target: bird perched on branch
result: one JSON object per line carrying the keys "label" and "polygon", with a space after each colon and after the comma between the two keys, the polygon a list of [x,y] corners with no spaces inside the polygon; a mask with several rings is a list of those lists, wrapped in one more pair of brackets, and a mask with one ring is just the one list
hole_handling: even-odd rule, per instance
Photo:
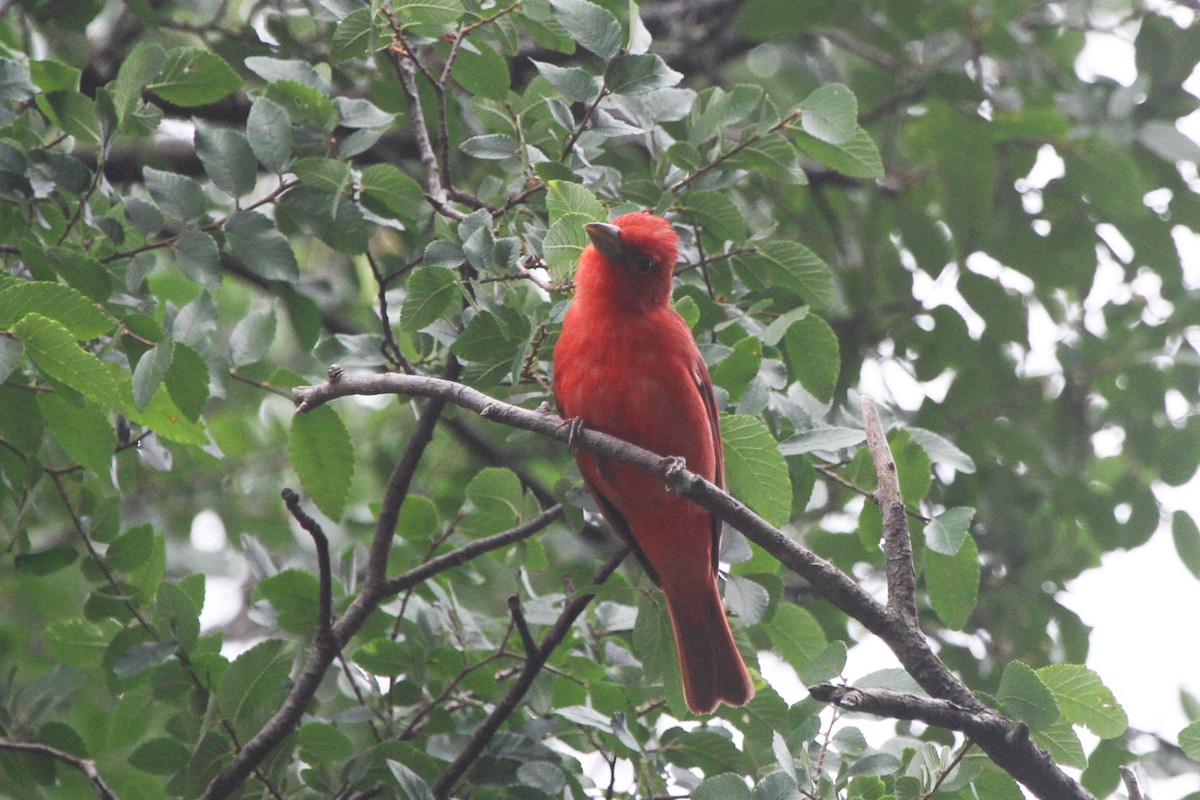
{"label": "bird perched on branch", "polygon": [[[709,373],[686,323],[670,306],[673,272],[678,255],[678,236],[665,219],[646,212],[633,212],[609,222],[585,225],[590,242],[581,255],[575,280],[576,293],[554,353],[554,394],[563,417],[665,456],[682,456],[689,470],[723,487],[723,458],[716,403]],[[720,702],[740,707],[754,695],[752,683],[732,637],[716,581],[721,522],[712,513],[666,490],[662,482],[634,467],[579,451],[575,456],[587,487],[608,522],[632,548],[650,577],[664,592],[679,651],[687,706],[696,714],[712,713]]]}

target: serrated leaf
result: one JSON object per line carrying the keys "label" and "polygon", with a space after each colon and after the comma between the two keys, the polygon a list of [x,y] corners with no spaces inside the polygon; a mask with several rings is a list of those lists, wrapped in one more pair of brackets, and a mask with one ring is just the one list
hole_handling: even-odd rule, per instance
{"label": "serrated leaf", "polygon": [[96,303],[75,289],[53,281],[22,281],[0,290],[0,329],[9,329],[27,313],[36,313],[59,322],[78,340],[91,339],[115,330],[115,323]]}
{"label": "serrated leaf", "polygon": [[94,145],[99,144],[103,137],[95,103],[92,99],[74,90],[66,90],[40,95],[38,104],[54,121],[63,131],[83,143]]}
{"label": "serrated leaf", "polygon": [[824,649],[798,672],[801,681],[809,685],[824,682],[839,676],[845,668],[847,653],[847,649],[845,643],[839,640],[833,640]]}
{"label": "serrated leaf", "polygon": [[567,99],[574,102],[591,102],[600,90],[601,82],[599,78],[580,67],[564,67],[531,59],[530,61],[546,81]]}
{"label": "serrated leaf", "polygon": [[325,515],[337,521],[342,515],[348,495],[354,468],[354,448],[348,432],[340,418],[332,408],[323,406],[293,417],[289,439],[289,447],[293,466],[305,490]]}
{"label": "serrated leaf", "polygon": [[813,92],[800,103],[801,124],[805,132],[818,139],[833,145],[843,145],[855,136],[857,129],[857,101],[852,91],[843,84],[835,83],[824,85]]}
{"label": "serrated leaf", "polygon": [[113,671],[118,678],[130,678],[148,669],[160,666],[173,658],[177,648],[173,641],[166,640],[160,641],[139,642],[124,650],[113,662]]}
{"label": "serrated leaf", "polygon": [[790,325],[782,340],[782,344],[787,360],[790,376],[798,380],[803,387],[819,401],[825,403],[831,402],[839,378],[841,362],[839,340],[830,325],[822,318],[814,314],[809,314]]}
{"label": "serrated leaf", "polygon": [[465,492],[466,498],[472,503],[472,509],[463,516],[460,526],[468,535],[483,536],[498,533],[515,526],[519,520],[523,501],[523,490],[520,480],[510,469],[490,467],[482,470],[474,476],[467,486]]}
{"label": "serrated leaf", "polygon": [[119,123],[123,121],[134,110],[141,98],[144,87],[161,73],[167,57],[166,51],[157,43],[141,40],[128,53],[122,62],[113,85],[113,101]]}
{"label": "serrated leaf", "polygon": [[257,182],[257,164],[254,153],[242,133],[228,128],[206,127],[197,126],[194,138],[196,153],[202,163],[209,178],[217,188],[234,198],[240,198],[252,192]]}
{"label": "serrated leaf", "polygon": [[760,584],[747,578],[730,574],[725,581],[724,600],[729,608],[741,621],[745,625],[755,625],[760,622],[768,607],[770,599],[768,591]]}
{"label": "serrated leaf", "polygon": [[746,336],[735,343],[730,354],[711,367],[711,377],[714,384],[729,391],[731,401],[736,403],[751,380],[757,375],[763,358],[762,341],[752,336]]}
{"label": "serrated leaf", "polygon": [[179,47],[168,51],[162,71],[146,88],[167,102],[184,107],[193,107],[211,104],[222,99],[240,87],[243,81],[220,55],[199,47]]}
{"label": "serrated leaf", "polygon": [[[397,677],[413,666],[410,650],[401,644],[385,637],[379,637],[369,641],[354,652],[353,659],[358,666],[374,675],[385,677]],[[405,506],[413,498],[411,497],[405,500]]]}
{"label": "serrated leaf", "polygon": [[143,167],[143,177],[146,187],[162,212],[169,217],[184,222],[196,220],[204,213],[206,202],[203,190],[199,183],[190,177],[171,172],[160,171],[150,167]]}
{"label": "serrated leaf", "polygon": [[111,295],[113,290],[112,276],[99,260],[83,252],[67,248],[55,247],[47,251],[50,264],[56,273],[70,285],[94,300],[103,301]]}
{"label": "serrated leaf", "polygon": [[1040,668],[1036,674],[1054,695],[1065,720],[1073,724],[1082,724],[1103,740],[1122,735],[1129,724],[1124,710],[1117,702],[1111,691],[1094,671],[1082,665],[1060,664]]}
{"label": "serrated leaf", "polygon": [[305,762],[315,766],[331,762],[345,761],[354,755],[355,747],[350,738],[339,729],[327,723],[319,722],[308,722],[300,726],[297,732],[297,740],[300,756]]}
{"label": "serrated leaf", "polygon": [[1053,694],[1030,667],[1019,661],[1009,662],[1002,675],[997,698],[1005,710],[1013,717],[1028,724],[1033,729],[1044,728],[1060,720],[1060,710]]}
{"label": "serrated leaf", "polygon": [[1190,724],[1180,731],[1178,739],[1179,745],[1189,757],[1194,760],[1200,760],[1200,721]]}
{"label": "serrated leaf", "polygon": [[[292,124],[302,127],[314,128],[323,134],[331,133],[339,121],[339,114],[334,103],[322,90],[295,80],[276,80],[268,86],[264,97],[285,109]],[[255,139],[249,138],[253,147]]]}
{"label": "serrated leaf", "polygon": [[109,545],[104,557],[108,565],[114,569],[124,572],[131,572],[144,564],[152,553],[154,541],[154,533],[152,528],[146,524],[131,529],[121,535]]}
{"label": "serrated leaf", "polygon": [[135,368],[132,377],[132,392],[135,405],[140,410],[144,410],[166,376],[173,357],[174,343],[170,336],[165,336],[156,345],[142,355]]}
{"label": "serrated leaf", "polygon": [[387,764],[393,776],[396,779],[408,800],[433,800],[433,794],[425,780],[399,761],[388,759]]}
{"label": "serrated leaf", "polygon": [[68,399],[55,394],[42,394],[37,397],[38,406],[51,432],[62,448],[73,461],[99,476],[107,477],[116,444],[116,437],[110,414],[92,404],[77,405]]}
{"label": "serrated leaf", "polygon": [[969,527],[976,510],[971,507],[954,507],[936,516],[925,528],[925,541],[928,547],[934,551],[949,556],[955,555],[967,536]]}
{"label": "serrated leaf", "polygon": [[424,211],[426,202],[421,188],[417,182],[397,168],[389,164],[376,164],[363,169],[359,183],[363,204],[371,211],[382,216],[403,220],[414,220]]}
{"label": "serrated leaf", "polygon": [[784,456],[796,456],[818,451],[831,452],[855,446],[865,441],[865,431],[860,429],[832,426],[825,428],[817,428],[795,435],[780,443],[778,447]]}
{"label": "serrated leaf", "polygon": [[460,144],[460,150],[468,155],[481,160],[501,160],[518,155],[520,148],[519,142],[512,137],[504,134],[486,134],[469,138]]}
{"label": "serrated leaf", "polygon": [[288,240],[267,217],[255,211],[238,211],[229,217],[224,226],[227,242],[232,255],[254,273],[269,280],[293,281],[298,277],[299,272],[295,254]]}
{"label": "serrated leaf", "polygon": [[828,265],[812,251],[796,242],[780,240],[759,244],[755,253],[744,258],[749,269],[761,271],[782,287],[793,291],[813,307],[821,308],[832,302],[834,295],[833,274]]}
{"label": "serrated leaf", "polygon": [[550,0],[556,19],[578,44],[605,60],[609,60],[619,53],[623,44],[624,35],[620,23],[608,10],[587,0]]}
{"label": "serrated leaf", "polygon": [[319,579],[309,571],[298,569],[285,569],[260,581],[254,588],[254,597],[268,600],[276,611],[276,624],[285,631],[301,635],[310,634],[317,628],[319,612]]}
{"label": "serrated leaf", "polygon": [[60,323],[36,313],[28,313],[12,329],[24,346],[26,353],[36,366],[51,377],[65,384],[99,405],[109,408],[119,408],[120,402],[117,384],[102,362],[90,353],[79,347],[70,331]]}
{"label": "serrated leaf", "polygon": [[787,603],[781,603],[776,609],[773,615],[763,626],[768,633],[775,648],[783,659],[799,672],[824,651],[828,643],[823,630],[811,613],[801,607]]}
{"label": "serrated leaf", "polygon": [[241,319],[233,329],[230,335],[231,362],[236,368],[258,362],[265,358],[275,336],[277,322],[274,307],[270,305],[263,305],[252,310]]}
{"label": "serrated leaf", "polygon": [[1088,760],[1078,736],[1069,722],[1061,720],[1044,728],[1031,731],[1032,739],[1048,751],[1055,762],[1061,766],[1082,769],[1088,765]]}
{"label": "serrated leaf", "polygon": [[740,240],[746,237],[746,225],[740,211],[727,194],[713,190],[693,190],[683,193],[679,198],[678,203],[682,216],[691,222],[699,225],[709,234],[721,240]]}
{"label": "serrated leaf", "polygon": [[221,269],[219,248],[212,236],[203,231],[193,230],[185,233],[174,242],[174,254],[179,267],[187,277],[203,286],[211,292],[219,291],[221,284]]}
{"label": "serrated leaf", "polygon": [[694,766],[716,775],[729,771],[739,775],[751,772],[754,767],[748,754],[738,749],[728,737],[709,729],[698,729],[686,733],[673,740],[665,755],[668,760],[688,766]]}
{"label": "serrated leaf", "polygon": [[925,498],[932,487],[931,461],[926,453],[913,439],[910,433],[905,429],[895,429],[888,433],[889,445],[895,461],[897,475],[903,500],[910,505],[915,505]]}
{"label": "serrated leaf", "polygon": [[451,73],[452,77],[471,95],[499,101],[505,100],[510,90],[511,77],[508,62],[497,50],[485,43],[476,41],[479,52],[475,53],[463,50],[454,64]]}
{"label": "serrated leaf", "polygon": [[720,423],[724,452],[726,477],[730,493],[747,504],[774,526],[784,525],[790,517],[792,501],[792,490],[787,468],[776,442],[763,422],[756,417],[721,413]]}
{"label": "serrated leaf", "polygon": [[965,474],[975,473],[975,464],[969,456],[946,438],[925,429],[916,427],[908,427],[908,431],[913,440],[920,445],[934,462],[950,466]]}
{"label": "serrated leaf", "polygon": [[458,294],[457,284],[459,276],[453,271],[441,266],[423,266],[415,269],[410,273],[406,285],[406,294],[401,306],[400,323],[401,330],[410,333],[420,330],[439,318]]}
{"label": "serrated leaf", "polygon": [[978,558],[978,549],[973,539],[968,535],[954,556],[945,556],[931,550],[926,550],[924,566],[925,581],[932,607],[942,621],[951,628],[959,630],[966,624],[976,604],[981,574]]}
{"label": "serrated leaf", "polygon": [[130,765],[147,774],[165,776],[172,775],[187,768],[192,753],[183,743],[172,737],[164,736],[146,740],[136,747],[129,757]]}
{"label": "serrated leaf", "polygon": [[803,799],[793,774],[783,770],[776,770],[766,775],[755,785],[753,793],[753,800],[799,800]]}
{"label": "serrated leaf", "polygon": [[724,773],[707,778],[698,785],[692,793],[692,800],[752,800],[751,790],[747,786],[744,779],[740,774]]}
{"label": "serrated leaf", "polygon": [[[130,401],[122,410],[131,421],[150,429],[163,438],[183,444],[204,445],[210,441],[204,426],[187,418],[171,399],[166,387],[160,386],[144,410],[138,410]],[[128,379],[126,379],[123,391],[131,402]]]}
{"label": "serrated leaf", "polygon": [[223,718],[230,721],[240,731],[256,731],[258,727],[255,723],[276,708],[288,688],[294,647],[290,643],[275,639],[270,639],[258,643],[237,657],[224,672],[215,692],[216,707]]}
{"label": "serrated leaf", "polygon": [[463,12],[463,5],[457,0],[418,0],[414,2],[406,2],[395,7],[396,15],[407,25],[437,27],[446,26],[456,21]]}
{"label": "serrated leaf", "polygon": [[292,155],[293,141],[291,121],[285,108],[264,96],[257,97],[251,106],[246,125],[246,137],[248,145],[259,162],[267,169],[278,174],[286,171]]}
{"label": "serrated leaf", "polygon": [[372,47],[373,34],[375,29],[374,14],[371,8],[364,7],[355,10],[345,16],[337,25],[331,37],[330,56],[334,63],[365,56]]}
{"label": "serrated leaf", "polygon": [[351,183],[350,167],[347,163],[336,159],[319,157],[306,157],[297,160],[291,168],[303,185],[337,197],[344,193]]}
{"label": "serrated leaf", "polygon": [[605,73],[604,84],[606,89],[614,95],[638,95],[647,93],[657,89],[672,87],[678,84],[683,78],[682,74],[672,69],[657,54],[623,54],[616,57],[609,63]]}
{"label": "serrated leaf", "polygon": [[821,163],[848,177],[870,180],[882,178],[885,172],[878,149],[865,129],[858,127],[853,137],[839,145],[833,145],[798,131],[794,132],[796,145],[804,152]]}

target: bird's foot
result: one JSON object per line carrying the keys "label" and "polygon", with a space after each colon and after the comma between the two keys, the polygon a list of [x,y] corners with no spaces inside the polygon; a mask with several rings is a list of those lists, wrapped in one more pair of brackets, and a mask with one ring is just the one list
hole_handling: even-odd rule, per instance
{"label": "bird's foot", "polygon": [[686,470],[686,459],[679,456],[668,456],[660,459],[656,466],[661,471],[663,476],[668,482],[666,488],[670,492],[674,481],[682,472]]}
{"label": "bird's foot", "polygon": [[582,417],[577,416],[564,420],[559,429],[566,428],[568,432],[568,445],[570,452],[574,455],[578,453],[582,434],[586,427]]}

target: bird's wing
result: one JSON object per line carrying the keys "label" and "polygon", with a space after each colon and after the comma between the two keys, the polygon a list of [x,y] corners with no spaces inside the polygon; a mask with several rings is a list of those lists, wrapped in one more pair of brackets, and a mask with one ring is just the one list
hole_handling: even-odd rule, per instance
{"label": "bird's wing", "polygon": [[[719,414],[710,375],[702,358],[697,354],[696,362],[693,372],[695,383],[706,409],[715,457],[715,468],[713,482],[718,488],[725,489],[723,449],[719,424]],[[718,567],[722,522],[715,514],[711,514],[712,536],[712,565],[715,573]]]}

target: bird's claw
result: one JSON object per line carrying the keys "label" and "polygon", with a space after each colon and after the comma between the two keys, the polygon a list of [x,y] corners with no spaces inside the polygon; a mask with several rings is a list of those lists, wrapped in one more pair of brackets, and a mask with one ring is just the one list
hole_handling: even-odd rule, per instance
{"label": "bird's claw", "polygon": [[686,469],[686,461],[683,457],[677,456],[668,456],[660,459],[657,465],[658,469],[662,471],[663,475],[668,479],[673,479]]}
{"label": "bird's claw", "polygon": [[566,420],[560,425],[560,430],[565,427],[568,431],[568,446],[570,451],[573,455],[578,452],[582,434],[585,429],[585,423],[581,417],[576,416]]}

